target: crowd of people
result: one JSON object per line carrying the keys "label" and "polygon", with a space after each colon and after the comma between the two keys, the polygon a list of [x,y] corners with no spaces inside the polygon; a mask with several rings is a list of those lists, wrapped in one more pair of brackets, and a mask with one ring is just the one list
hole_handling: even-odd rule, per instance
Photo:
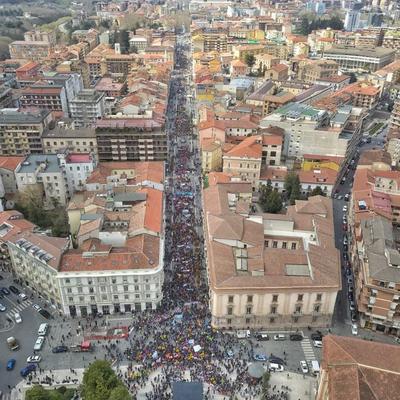
{"label": "crowd of people", "polygon": [[[207,383],[206,397],[212,399],[215,393],[225,395],[228,399],[240,394],[244,398],[251,399],[260,394],[261,386],[247,372],[247,362],[252,356],[251,343],[238,341],[236,337],[213,330],[208,305],[208,290],[205,277],[205,266],[203,248],[202,218],[200,205],[201,185],[200,159],[193,134],[189,92],[190,88],[189,44],[178,41],[176,55],[176,70],[170,86],[170,97],[167,111],[169,118],[168,130],[170,151],[167,167],[165,247],[165,279],[162,303],[157,310],[134,315],[133,329],[129,339],[130,345],[123,355],[132,361],[132,366],[120,376],[134,395],[150,384],[151,391],[146,393],[146,399],[171,399],[171,383],[178,380],[193,380]],[[237,357],[227,357],[227,349],[239,349]]]}

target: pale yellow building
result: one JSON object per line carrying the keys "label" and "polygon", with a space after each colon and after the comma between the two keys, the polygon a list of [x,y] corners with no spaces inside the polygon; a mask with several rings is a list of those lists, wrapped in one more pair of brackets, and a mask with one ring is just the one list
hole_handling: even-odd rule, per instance
{"label": "pale yellow building", "polygon": [[222,168],[222,148],[220,142],[211,138],[207,138],[202,141],[201,147],[202,163],[202,169],[203,173],[207,173],[213,171],[220,171]]}

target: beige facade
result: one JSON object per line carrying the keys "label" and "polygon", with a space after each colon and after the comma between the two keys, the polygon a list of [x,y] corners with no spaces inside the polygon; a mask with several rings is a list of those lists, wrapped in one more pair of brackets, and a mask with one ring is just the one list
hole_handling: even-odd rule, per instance
{"label": "beige facade", "polygon": [[223,158],[223,172],[238,177],[245,182],[250,182],[254,187],[258,187],[260,175],[261,163],[261,158],[239,157],[224,155]]}
{"label": "beige facade", "polygon": [[299,64],[298,79],[305,82],[312,83],[320,79],[327,78],[338,74],[338,64],[334,61],[328,60],[324,60],[312,61],[308,60]]}
{"label": "beige facade", "polygon": [[68,239],[43,236],[43,235],[30,232],[24,232],[24,233],[13,236],[7,243],[10,256],[14,272],[25,284],[61,310],[61,301],[60,292],[57,280],[57,272],[62,254],[67,250],[69,243]]}
{"label": "beige facade", "polygon": [[202,172],[207,173],[213,171],[220,171],[222,167],[222,150],[220,142],[212,141],[206,139],[202,144],[201,150],[202,160]]}
{"label": "beige facade", "polygon": [[[312,197],[307,201],[297,201],[295,206],[290,206],[286,215],[268,214],[250,215],[252,192],[250,184],[241,183],[229,183],[212,186],[204,190],[204,206],[207,266],[210,289],[210,305],[212,317],[212,326],[218,329],[291,329],[304,326],[325,327],[330,325],[337,295],[341,287],[340,268],[340,255],[334,244],[333,213],[331,200],[320,196]],[[321,258],[322,250],[326,257]]]}
{"label": "beige facade", "polygon": [[49,154],[55,154],[64,149],[68,149],[72,153],[91,153],[97,160],[97,142],[94,128],[88,128],[72,129],[68,127],[60,126],[54,129],[45,131],[42,136],[42,141],[44,153]]}

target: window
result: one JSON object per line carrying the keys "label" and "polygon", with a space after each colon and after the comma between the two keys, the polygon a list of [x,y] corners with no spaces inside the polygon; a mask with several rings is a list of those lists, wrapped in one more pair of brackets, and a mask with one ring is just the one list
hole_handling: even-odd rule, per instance
{"label": "window", "polygon": [[271,314],[276,314],[277,308],[276,306],[271,306]]}
{"label": "window", "polygon": [[116,278],[112,278],[112,280],[111,280],[114,285],[116,282]]}
{"label": "window", "polygon": [[296,314],[297,313],[301,313],[302,307],[300,306],[296,306],[295,309]]}
{"label": "window", "polygon": [[231,306],[227,308],[227,313],[228,315],[232,315],[233,313],[233,306],[232,308]]}
{"label": "window", "polygon": [[287,242],[282,242],[282,249],[286,249],[287,247]]}
{"label": "window", "polygon": [[316,301],[321,301],[322,299],[322,294],[320,293],[318,293],[316,297]]}
{"label": "window", "polygon": [[227,319],[227,324],[230,325],[232,324],[232,319],[228,318],[230,319]]}
{"label": "window", "polygon": [[265,242],[265,247],[268,248],[269,246],[269,242],[267,239]]}
{"label": "window", "polygon": [[68,298],[69,302],[73,302],[74,300],[74,298],[72,297],[70,297]]}
{"label": "window", "polygon": [[82,296],[80,296],[79,299],[80,302],[83,302],[84,301],[84,297]]}
{"label": "window", "polygon": [[269,323],[274,323],[275,322],[275,318],[273,317],[271,317],[269,321],[271,322]]}
{"label": "window", "polygon": [[247,301],[248,303],[252,303],[253,301],[253,295],[248,295],[247,297]]}
{"label": "window", "polygon": [[119,299],[118,295],[115,295],[113,296],[114,300],[118,300]]}
{"label": "window", "polygon": [[303,301],[303,294],[298,294],[297,302],[298,300],[299,302]]}
{"label": "window", "polygon": [[228,303],[233,303],[234,299],[234,296],[228,296]]}
{"label": "window", "polygon": [[123,286],[124,292],[127,292],[129,288],[128,289],[128,285],[125,285]]}
{"label": "window", "polygon": [[90,287],[89,289],[89,293],[94,293],[94,288]]}
{"label": "window", "polygon": [[78,287],[78,293],[83,293],[83,288],[82,287]]}
{"label": "window", "polygon": [[246,309],[246,314],[251,314],[252,312],[252,307],[251,306],[247,306]]}
{"label": "window", "polygon": [[134,288],[135,291],[139,291],[139,286],[137,285],[135,285]]}
{"label": "window", "polygon": [[124,297],[125,300],[129,300],[129,295],[127,294],[125,294]]}
{"label": "window", "polygon": [[296,250],[297,245],[294,241],[291,245],[291,250]]}
{"label": "window", "polygon": [[67,291],[67,293],[72,293],[72,289],[70,288],[68,288]]}
{"label": "window", "polygon": [[246,318],[245,321],[246,324],[250,324],[251,320],[250,318]]}
{"label": "window", "polygon": [[320,311],[320,305],[315,305],[314,308],[314,312],[319,313]]}
{"label": "window", "polygon": [[273,241],[273,248],[277,248],[278,246],[278,242],[277,241]]}
{"label": "window", "polygon": [[273,295],[272,302],[277,302],[278,300],[278,295]]}
{"label": "window", "polygon": [[90,296],[90,300],[92,301],[95,301],[95,296]]}
{"label": "window", "polygon": [[66,278],[65,281],[66,284],[69,284],[70,283],[70,279],[68,278]]}
{"label": "window", "polygon": [[298,322],[299,318],[300,317],[295,316],[297,317],[293,317],[293,322],[296,323]]}

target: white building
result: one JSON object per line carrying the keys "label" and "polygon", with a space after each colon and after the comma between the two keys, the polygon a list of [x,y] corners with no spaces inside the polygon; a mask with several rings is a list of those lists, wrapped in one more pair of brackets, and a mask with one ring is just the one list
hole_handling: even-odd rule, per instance
{"label": "white building", "polygon": [[83,190],[85,188],[86,180],[91,174],[93,170],[96,166],[96,161],[92,155],[87,153],[69,153],[67,150],[66,152],[58,154],[59,162],[61,167],[63,167],[66,175],[69,193],[71,198],[74,192]]}
{"label": "white building", "polygon": [[30,154],[18,167],[15,173],[18,191],[23,191],[29,188],[33,188],[43,192],[47,207],[50,206],[56,202],[60,205],[66,205],[70,195],[66,176],[64,168],[61,167],[58,156],[54,154]]}
{"label": "white building", "polygon": [[105,115],[105,94],[92,89],[83,89],[70,103],[70,107],[71,117],[74,121],[75,127],[85,127],[93,125],[97,119]]}
{"label": "white building", "polygon": [[359,26],[360,20],[360,12],[356,10],[348,10],[345,15],[344,28],[347,31],[352,31],[356,30]]}

